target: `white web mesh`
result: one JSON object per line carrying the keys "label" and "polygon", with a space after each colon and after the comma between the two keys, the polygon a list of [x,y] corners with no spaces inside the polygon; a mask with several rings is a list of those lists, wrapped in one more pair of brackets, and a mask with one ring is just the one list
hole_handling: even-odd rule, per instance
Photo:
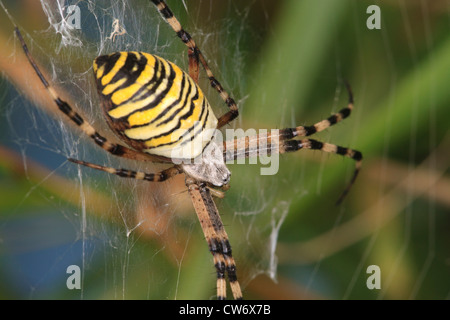
{"label": "white web mesh", "polygon": [[[314,138],[359,150],[365,155],[362,172],[344,204],[336,208],[334,204],[352,174],[352,160],[306,150],[281,156],[279,172],[273,176],[261,176],[260,165],[229,165],[232,172],[231,187],[225,199],[216,201],[231,242],[245,298],[380,298],[449,298],[450,283],[444,273],[448,272],[448,196],[448,126],[444,111],[450,100],[445,84],[449,46],[449,2],[395,1],[381,4],[381,30],[369,30],[366,25],[368,4],[364,1],[168,1],[169,6],[198,44],[218,80],[239,104],[240,117],[227,128],[280,128],[312,124],[345,106],[347,99],[342,79],[349,80],[355,95],[355,112],[343,122]],[[47,94],[32,71],[19,78],[26,62],[12,28],[14,22],[19,27],[35,59],[57,91],[109,140],[118,141],[104,122],[90,68],[94,57],[115,51],[138,50],[157,54],[187,70],[187,50],[149,1],[42,1],[20,7],[3,0],[1,39],[5,42],[0,63],[4,76],[1,85],[2,163],[0,240],[2,296],[16,298],[80,298],[155,299],[214,298],[215,273],[212,260],[181,176],[159,184],[126,180],[64,161],[70,157],[108,166],[153,172],[165,167],[115,158],[98,148],[60,115],[55,106],[41,99]],[[218,117],[228,110],[201,70],[200,84]],[[66,285],[68,265],[78,265],[82,271],[81,289],[69,290]],[[367,266],[378,265],[381,271],[381,290],[367,288]]]}

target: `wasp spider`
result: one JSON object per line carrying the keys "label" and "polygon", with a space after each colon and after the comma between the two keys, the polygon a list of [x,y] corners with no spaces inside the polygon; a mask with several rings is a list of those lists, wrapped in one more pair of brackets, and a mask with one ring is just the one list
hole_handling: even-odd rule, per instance
{"label": "wasp spider", "polygon": [[[310,126],[301,126],[274,131],[269,134],[238,138],[230,143],[219,144],[214,141],[214,132],[238,117],[237,105],[214,76],[199,48],[189,34],[182,27],[165,2],[160,0],[151,0],[166,21],[188,48],[189,69],[188,74],[172,63],[160,57],[142,52],[117,52],[97,57],[93,63],[94,75],[103,110],[110,128],[124,141],[126,145],[112,143],[102,136],[92,125],[87,122],[67,103],[61,99],[43,75],[30,53],[18,27],[15,31],[29,62],[59,109],[99,146],[112,155],[136,160],[174,164],[159,173],[147,173],[108,167],[73,159],[69,161],[123,177],[157,182],[164,181],[183,172],[186,177],[185,182],[213,258],[217,276],[217,299],[226,299],[226,277],[234,299],[242,299],[242,293],[236,274],[236,268],[228,238],[212,195],[223,193],[213,188],[226,189],[230,180],[230,172],[224,162],[229,160],[258,155],[263,148],[272,152],[283,153],[306,149],[319,150],[348,157],[356,161],[356,167],[353,177],[338,201],[342,200],[355,180],[361,166],[362,154],[358,151],[306,138],[295,140],[296,137],[306,137],[323,130],[348,117],[353,109],[353,98],[350,88],[347,84],[349,99],[348,106],[328,118]],[[217,119],[198,84],[200,63],[206,72],[211,86],[215,88],[230,110]]]}

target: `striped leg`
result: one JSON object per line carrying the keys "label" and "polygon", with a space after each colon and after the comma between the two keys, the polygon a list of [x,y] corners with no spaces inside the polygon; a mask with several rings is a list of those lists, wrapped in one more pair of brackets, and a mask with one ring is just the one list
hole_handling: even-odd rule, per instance
{"label": "striped leg", "polygon": [[218,128],[220,128],[236,118],[239,115],[237,106],[235,102],[224,89],[217,79],[214,76],[198,46],[189,34],[183,29],[181,25],[165,2],[161,0],[151,0],[155,5],[164,18],[176,33],[179,38],[185,43],[188,48],[189,60],[189,73],[190,75],[198,78],[198,69],[197,72],[193,69],[198,67],[198,62],[199,60],[205,70],[210,81],[211,86],[216,89],[225,103],[226,103],[230,110],[218,119]]}
{"label": "striped leg", "polygon": [[303,148],[307,149],[316,150],[320,150],[325,152],[332,153],[347,157],[355,160],[355,169],[352,177],[350,181],[338,199],[336,205],[340,204],[348,193],[350,189],[355,181],[361,168],[362,160],[362,156],[361,152],[351,149],[339,146],[333,144],[325,143],[315,140],[306,138],[301,140],[292,140],[282,141],[280,147],[280,153],[291,152],[297,151]]}
{"label": "striped leg", "polygon": [[343,120],[349,116],[354,107],[354,103],[352,91],[350,85],[345,81],[346,88],[348,92],[348,106],[342,109],[337,113],[333,114],[328,118],[310,126],[301,126],[294,128],[289,128],[280,130],[280,139],[287,140],[291,139],[298,136],[309,136],[326,129]]}
{"label": "striped leg", "polygon": [[106,172],[112,174],[117,175],[121,177],[154,182],[160,182],[164,181],[183,172],[178,166],[173,166],[167,169],[161,171],[157,173],[149,173],[134,171],[126,169],[121,168],[117,169],[111,167],[107,167],[83,161],[70,158],[69,157],[68,161],[78,164],[83,165],[90,168]]}
{"label": "striped leg", "polygon": [[18,28],[15,26],[15,32],[20,42],[24,52],[29,62],[42,83],[50,95],[53,99],[59,110],[63,113],[99,146],[111,154],[121,157],[143,161],[164,162],[168,162],[164,158],[156,156],[151,156],[147,154],[137,152],[125,146],[109,142],[106,138],[101,135],[86,121],[66,102],[59,97],[56,92],[46,79],[35,62]]}
{"label": "striped leg", "polygon": [[293,140],[296,136],[309,136],[324,130],[348,117],[353,109],[354,105],[352,90],[349,84],[345,83],[349,95],[348,106],[342,109],[337,113],[332,115],[328,118],[310,126],[302,126],[278,130],[271,130],[271,133],[244,137],[230,141],[226,141],[223,145],[224,158],[226,162],[243,158],[280,153],[291,152],[303,149],[321,150],[325,152],[338,154],[352,159],[356,161],[354,174],[348,185],[338,200],[336,204],[340,204],[350,189],[356,179],[361,167],[362,161],[362,156],[361,152],[347,148],[311,139]]}
{"label": "striped leg", "polygon": [[302,149],[320,150],[325,152],[332,153],[347,157],[356,161],[354,174],[344,191],[339,198],[336,204],[340,204],[352,186],[360,170],[362,162],[362,156],[361,152],[351,149],[307,138],[299,140],[286,140],[282,130],[274,130],[267,134],[261,134],[253,136],[240,138],[230,141],[225,142],[223,146],[224,160],[227,162],[243,158],[254,157],[262,155],[281,154],[288,152],[293,152]]}
{"label": "striped leg", "polygon": [[242,299],[242,294],[236,274],[236,265],[232,255],[231,247],[229,243],[228,236],[225,230],[218,211],[208,188],[205,184],[196,181],[191,178],[187,178],[186,182],[194,207],[199,219],[205,237],[208,243],[209,249],[212,254],[217,274],[217,297],[220,301],[226,298],[226,285],[225,274],[227,274],[234,300],[235,299]]}
{"label": "striped leg", "polygon": [[189,74],[192,79],[198,84],[199,72],[199,58],[195,51],[188,49],[189,69]]}

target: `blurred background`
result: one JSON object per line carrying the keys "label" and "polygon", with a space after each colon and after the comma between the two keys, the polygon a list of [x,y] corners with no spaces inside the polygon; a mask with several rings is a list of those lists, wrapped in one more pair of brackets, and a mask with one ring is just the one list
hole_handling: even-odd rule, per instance
{"label": "blurred background", "polygon": [[[259,173],[264,164],[230,164],[233,178],[225,199],[216,200],[232,246],[245,299],[450,299],[450,223],[449,136],[450,1],[400,0],[379,1],[333,0],[307,1],[232,0],[220,1],[168,1],[169,6],[202,50],[218,80],[238,103],[241,115],[229,128],[277,129],[319,122],[348,104],[343,79],[351,83],[356,105],[350,118],[316,135],[315,139],[359,150],[364,157],[361,173],[341,206],[334,205],[354,173],[353,160],[308,149],[281,156],[277,175],[264,176]],[[13,30],[17,23],[33,56],[59,94],[108,138],[117,141],[103,120],[92,75],[91,62],[98,55],[121,50],[137,50],[158,54],[187,70],[187,50],[149,1],[132,0],[96,1],[1,1],[0,17],[0,247],[0,299],[213,299],[215,295],[215,273],[211,256],[181,176],[167,182],[155,184],[127,180],[68,163],[67,156],[109,166],[154,172],[162,166],[114,158],[96,147],[60,115],[27,62]],[[218,116],[226,112],[226,108],[201,71],[200,84]],[[61,22],[70,4],[79,7],[80,29],[71,30]],[[68,290],[66,283],[69,265],[80,266],[82,289]],[[368,289],[368,266],[379,266],[380,289]],[[373,12],[366,9],[376,3],[380,10],[380,29],[368,29],[367,21],[376,22]]]}

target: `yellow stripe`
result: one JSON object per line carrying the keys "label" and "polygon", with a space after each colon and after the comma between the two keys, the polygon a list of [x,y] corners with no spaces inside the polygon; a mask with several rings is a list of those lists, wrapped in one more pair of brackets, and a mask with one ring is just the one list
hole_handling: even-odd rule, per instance
{"label": "yellow stripe", "polygon": [[[180,94],[181,87],[182,75],[183,71],[177,67],[173,65],[175,73],[175,77],[173,81],[172,86],[166,95],[159,104],[159,105],[151,109],[135,113],[131,115],[128,119],[130,126],[141,125],[148,123],[158,116],[166,108],[173,103],[176,102]],[[164,116],[159,122],[164,120]],[[181,103],[185,103],[182,100]]]}
{"label": "yellow stripe", "polygon": [[[102,91],[103,96],[104,95],[108,95],[111,93],[120,86],[127,81],[127,77],[126,79],[125,77],[121,79],[112,84],[107,85]],[[103,69],[103,66],[102,67]]]}
{"label": "yellow stripe", "polygon": [[[179,93],[182,100],[169,112],[155,122],[155,126],[160,126],[164,121],[164,126],[169,125],[170,127],[170,122],[165,122],[171,117],[178,118],[183,115],[189,112],[190,107],[193,99],[196,93],[196,86],[193,80],[185,73],[185,81],[183,91]],[[182,79],[180,79],[179,85],[179,89],[181,89]],[[191,90],[187,96],[190,86]],[[182,107],[182,109],[178,108]]]}
{"label": "yellow stripe", "polygon": [[120,69],[121,68],[122,68],[126,61],[127,55],[129,55],[125,52],[121,52],[120,55],[119,59],[116,62],[114,66],[110,71],[109,73],[102,77],[102,78],[101,82],[103,86],[106,86],[112,79]]}
{"label": "yellow stripe", "polygon": [[103,75],[105,69],[105,65],[102,65],[99,70],[98,67],[98,66],[96,62],[94,60],[93,66],[94,74],[95,74],[97,79],[101,78]]}
{"label": "yellow stripe", "polygon": [[[192,140],[195,132],[203,129],[215,129],[217,125],[217,119],[214,114],[202,91],[190,77],[176,65],[162,58],[145,53],[134,53],[120,52],[120,56],[110,71],[104,76],[104,66],[100,67],[94,62],[94,71],[104,87],[102,91],[102,95],[111,95],[111,101],[116,107],[108,112],[108,116],[114,119],[120,119],[132,128],[123,130],[119,129],[121,133],[131,140],[139,140],[144,142],[145,146],[143,151],[150,153],[171,157],[171,155],[191,158],[199,156],[212,133],[203,131]],[[129,78],[125,73],[116,83],[111,83],[112,79],[125,64],[128,54],[134,54],[138,57],[146,56],[147,62],[141,73],[134,83],[125,88],[119,89]],[[159,103],[150,109],[139,111],[155,101],[158,96],[167,89],[167,92]],[[176,102],[173,108],[155,122],[148,124],[164,112],[168,107]],[[160,78],[164,71],[165,75],[159,84],[155,82],[148,83],[153,78]],[[171,68],[175,74],[174,80],[169,83]],[[192,113],[187,119],[179,120],[190,111],[192,106]],[[138,66],[132,66],[128,72],[135,72]],[[198,94],[197,100],[193,101],[195,94]],[[159,67],[155,70],[156,60]],[[180,123],[180,128],[174,128]],[[190,86],[191,90],[186,97]],[[181,145],[184,141],[189,143]],[[177,101],[180,96],[182,101]],[[209,117],[205,117],[209,111]],[[184,135],[183,139],[179,139]]]}
{"label": "yellow stripe", "polygon": [[[119,90],[114,93],[111,97],[111,101],[116,105],[120,105],[125,101],[131,98],[138,90],[142,88],[142,87],[143,86],[138,83],[133,83],[127,87]],[[116,117],[111,114],[115,112],[118,113],[123,113],[119,116],[124,116],[128,114],[129,112],[124,113],[120,110],[124,108],[119,107],[115,109],[110,113],[112,117]],[[126,104],[121,107],[124,107],[129,106],[129,104]]]}
{"label": "yellow stripe", "polygon": [[[120,105],[125,101],[129,99],[149,81],[153,76],[155,72],[155,58],[149,54],[147,57],[147,63],[140,75],[133,84],[114,93],[111,98],[112,102],[116,105]],[[122,113],[121,116],[125,116],[131,112],[127,112],[115,111],[119,113]],[[156,72],[160,73],[160,69]]]}
{"label": "yellow stripe", "polygon": [[[167,87],[167,79],[164,79],[158,87],[156,92],[142,100],[139,100],[139,96],[137,97],[131,102],[124,104],[122,103],[129,99],[153,77],[155,70],[154,68],[155,64],[155,58],[149,55],[152,60],[148,60],[148,62],[141,74],[138,78],[135,83],[114,93],[111,98],[112,102],[119,106],[109,112],[109,115],[114,118],[119,118],[124,117],[143,107],[152,102],[159,93]],[[142,92],[141,96],[153,89],[155,83],[150,83],[146,89]],[[158,78],[161,69],[156,70]],[[162,67],[160,63],[160,69]]]}
{"label": "yellow stripe", "polygon": [[[190,128],[194,125],[195,121],[201,121],[198,117],[201,111],[201,101],[195,101],[194,105],[195,105],[193,113],[190,117],[185,120],[181,120],[180,128],[173,130],[180,120],[180,117],[184,115],[189,110],[186,110],[190,105],[181,110],[171,121],[159,127],[156,122],[150,125],[129,129],[125,131],[126,136],[131,139],[150,140],[147,145],[150,147],[156,147],[162,144],[164,144],[177,139]],[[165,133],[168,134],[156,139],[151,138]],[[163,105],[161,109],[165,108]],[[203,95],[201,95],[202,99]]]}
{"label": "yellow stripe", "polygon": [[[163,80],[159,88],[155,93],[142,100],[139,100],[121,105],[118,107],[108,112],[109,115],[113,118],[119,118],[124,117],[147,105],[153,101],[157,95],[159,93],[163,90],[167,84],[167,80]],[[134,86],[142,87],[142,86],[134,84],[132,90],[136,87]]]}
{"label": "yellow stripe", "polygon": [[[134,53],[136,57],[137,60],[140,60],[141,58],[141,53],[136,51],[132,51],[131,53]],[[149,56],[152,56],[148,54],[145,54],[145,55],[147,58],[147,60]]]}
{"label": "yellow stripe", "polygon": [[[168,143],[177,140],[192,127],[194,126],[195,122],[200,121],[199,116],[202,110],[201,103],[196,102],[193,114],[188,118],[184,120],[181,120],[181,124],[179,128],[170,132],[166,135],[158,138],[149,140],[145,144],[149,147],[157,147],[160,145]],[[165,125],[161,131],[168,131],[169,125]],[[180,117],[175,117],[174,121],[173,119],[174,124],[178,123]],[[184,139],[190,138],[194,133],[193,129],[188,136]],[[155,136],[152,131],[153,136]]]}

